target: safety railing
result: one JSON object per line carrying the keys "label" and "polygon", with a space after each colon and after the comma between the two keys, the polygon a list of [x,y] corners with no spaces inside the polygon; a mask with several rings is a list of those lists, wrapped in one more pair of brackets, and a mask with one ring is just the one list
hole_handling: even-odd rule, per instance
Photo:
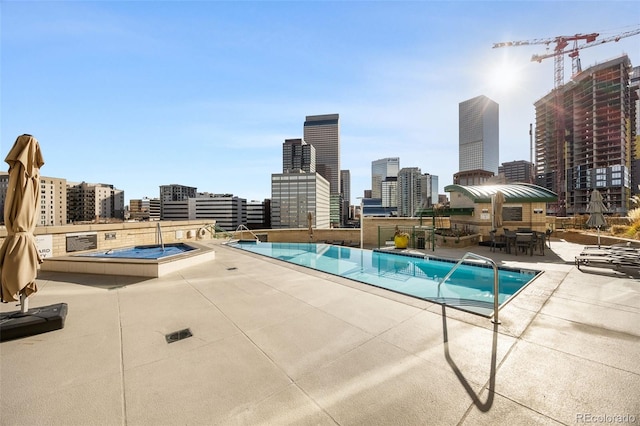
{"label": "safety railing", "polygon": [[444,282],[448,280],[455,271],[464,261],[466,259],[470,257],[483,261],[491,265],[493,269],[494,275],[494,284],[493,288],[494,298],[494,307],[493,314],[492,323],[497,324],[501,324],[498,317],[499,303],[499,281],[498,268],[496,263],[491,259],[471,252],[467,252],[445,276],[442,280],[438,282],[438,294],[440,294],[440,287]]}
{"label": "safety railing", "polygon": [[160,245],[163,251],[165,250],[162,233],[160,222],[157,223],[156,238],[156,245]]}
{"label": "safety railing", "polygon": [[242,239],[243,233],[246,231],[250,233],[256,241],[256,243],[260,241],[259,237],[248,228],[244,225],[239,225],[236,229],[231,235],[228,239],[227,242],[231,241],[236,235],[236,233],[240,232],[241,234],[241,238],[239,239]]}

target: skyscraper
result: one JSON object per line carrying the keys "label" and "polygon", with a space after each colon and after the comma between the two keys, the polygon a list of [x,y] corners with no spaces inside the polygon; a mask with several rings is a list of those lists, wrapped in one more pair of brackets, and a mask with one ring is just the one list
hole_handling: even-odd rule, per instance
{"label": "skyscraper", "polygon": [[463,102],[459,103],[459,171],[484,170],[497,174],[499,165],[499,108],[497,103],[485,96],[481,95]]}
{"label": "skyscraper", "polygon": [[303,139],[286,139],[283,145],[283,173],[305,171],[303,172],[312,173],[316,171],[316,154],[314,146],[306,143]]}
{"label": "skyscraper", "polygon": [[371,186],[372,198],[382,198],[382,182],[386,180],[389,177],[397,177],[399,169],[399,157],[394,157],[392,158],[385,158],[373,161],[371,167]]}
{"label": "skyscraper", "polygon": [[330,183],[311,166],[317,163],[315,157],[316,152],[312,145],[308,145],[299,139],[287,139],[283,145],[283,173],[271,175],[271,227],[275,229],[282,228],[308,228],[308,214],[312,213],[312,227],[317,228],[330,228]]}
{"label": "skyscraper", "polygon": [[316,171],[329,182],[330,186],[331,222],[332,226],[339,226],[340,220],[341,197],[340,192],[340,139],[339,114],[326,114],[322,115],[307,116],[304,125],[304,140],[315,147],[316,153]]}
{"label": "skyscraper", "polygon": [[[630,172],[633,146],[636,130],[635,93],[631,88],[630,80],[631,64],[628,56],[624,55],[589,68],[576,75],[571,82],[556,89],[535,103],[536,119],[536,132],[535,139],[537,184],[558,193],[558,203],[549,205],[550,213],[558,215],[582,214],[587,211],[590,191],[595,188],[602,193],[609,212],[623,214],[628,211],[631,188]],[[561,103],[561,108],[557,109],[558,99]]]}
{"label": "skyscraper", "polygon": [[306,120],[304,123],[304,133],[303,137],[306,143],[313,145],[316,151],[316,169],[330,184],[330,188],[331,194],[339,194],[340,190],[340,141],[339,114],[327,114],[323,115],[306,116]]}
{"label": "skyscraper", "polygon": [[340,181],[341,188],[340,192],[342,195],[341,221],[341,225],[344,226],[350,218],[350,209],[351,191],[351,187],[350,170],[341,170],[341,174]]}
{"label": "skyscraper", "polygon": [[397,195],[398,199],[397,206],[398,216],[405,217],[412,217],[417,209],[421,207],[421,182],[422,174],[420,168],[416,167],[406,167],[399,170],[397,180]]}

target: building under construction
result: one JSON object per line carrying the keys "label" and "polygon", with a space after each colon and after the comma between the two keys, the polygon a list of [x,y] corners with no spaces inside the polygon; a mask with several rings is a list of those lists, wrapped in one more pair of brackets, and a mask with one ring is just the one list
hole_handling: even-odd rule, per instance
{"label": "building under construction", "polygon": [[631,63],[627,55],[596,65],[575,75],[572,81],[557,88],[535,103],[536,116],[535,135],[536,183],[558,194],[558,202],[548,206],[548,214],[562,216],[586,213],[591,189],[597,189],[601,192],[610,213],[625,215],[629,208],[631,189],[631,164],[635,157],[636,129],[636,109],[637,91],[630,86]]}

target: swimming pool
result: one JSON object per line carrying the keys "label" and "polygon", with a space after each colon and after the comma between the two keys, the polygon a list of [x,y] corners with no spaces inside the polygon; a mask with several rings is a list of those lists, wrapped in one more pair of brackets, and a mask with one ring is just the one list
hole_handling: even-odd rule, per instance
{"label": "swimming pool", "polygon": [[187,267],[198,265],[215,259],[215,252],[211,247],[193,242],[188,244],[182,243],[165,244],[164,249],[160,246],[155,245],[139,246],[117,249],[89,252],[71,255],[46,258],[40,267],[42,271],[111,275],[151,277],[160,277]]}
{"label": "swimming pool", "polygon": [[195,249],[194,248],[185,244],[178,243],[176,244],[167,244],[163,246],[154,245],[136,246],[127,248],[107,250],[108,251],[92,252],[79,254],[76,256],[89,257],[112,258],[149,259],[159,259],[184,253]]}
{"label": "swimming pool", "polygon": [[[411,255],[381,252],[326,244],[300,243],[273,243],[235,242],[230,246],[357,281],[407,295],[488,316],[493,315],[493,300],[494,271],[492,267],[466,262],[456,269],[446,282],[441,283],[442,279],[451,271],[457,261],[421,255]],[[499,267],[499,305],[503,306],[528,284],[539,275],[541,271]]]}

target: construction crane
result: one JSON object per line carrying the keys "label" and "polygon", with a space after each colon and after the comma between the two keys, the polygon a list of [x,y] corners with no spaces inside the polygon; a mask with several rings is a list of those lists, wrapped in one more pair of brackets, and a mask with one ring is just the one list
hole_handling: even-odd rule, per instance
{"label": "construction crane", "polygon": [[[547,58],[554,57],[554,88],[558,88],[564,84],[564,56],[567,55],[572,58],[572,77],[581,71],[581,67],[579,55],[579,50],[613,41],[616,42],[623,38],[635,35],[640,33],[640,27],[617,35],[597,40],[600,35],[599,33],[579,34],[568,36],[559,36],[550,38],[536,39],[521,41],[494,43],[493,48],[511,47],[543,44],[548,46],[554,44],[553,52],[542,54],[534,54],[530,61],[540,62]],[[572,41],[574,45],[568,49],[567,48]],[[582,44],[578,43],[583,40],[586,42]]]}
{"label": "construction crane", "polygon": [[[639,28],[616,35],[598,40],[600,33],[577,34],[569,36],[559,36],[551,38],[495,43],[492,48],[510,47],[543,44],[548,46],[554,44],[553,52],[532,56],[531,61],[539,62],[550,57],[554,57],[554,81],[555,123],[554,136],[556,153],[555,158],[559,160],[555,167],[555,190],[558,195],[558,202],[556,206],[556,215],[562,216],[566,215],[567,202],[567,186],[566,165],[560,159],[564,158],[564,152],[566,147],[565,134],[565,120],[562,105],[562,95],[559,89],[564,83],[564,56],[567,55],[572,58],[572,77],[581,72],[581,67],[579,55],[579,50],[613,41],[618,41],[623,38],[640,34]],[[583,45],[578,43],[584,41]],[[573,46],[569,47],[572,41]]]}

